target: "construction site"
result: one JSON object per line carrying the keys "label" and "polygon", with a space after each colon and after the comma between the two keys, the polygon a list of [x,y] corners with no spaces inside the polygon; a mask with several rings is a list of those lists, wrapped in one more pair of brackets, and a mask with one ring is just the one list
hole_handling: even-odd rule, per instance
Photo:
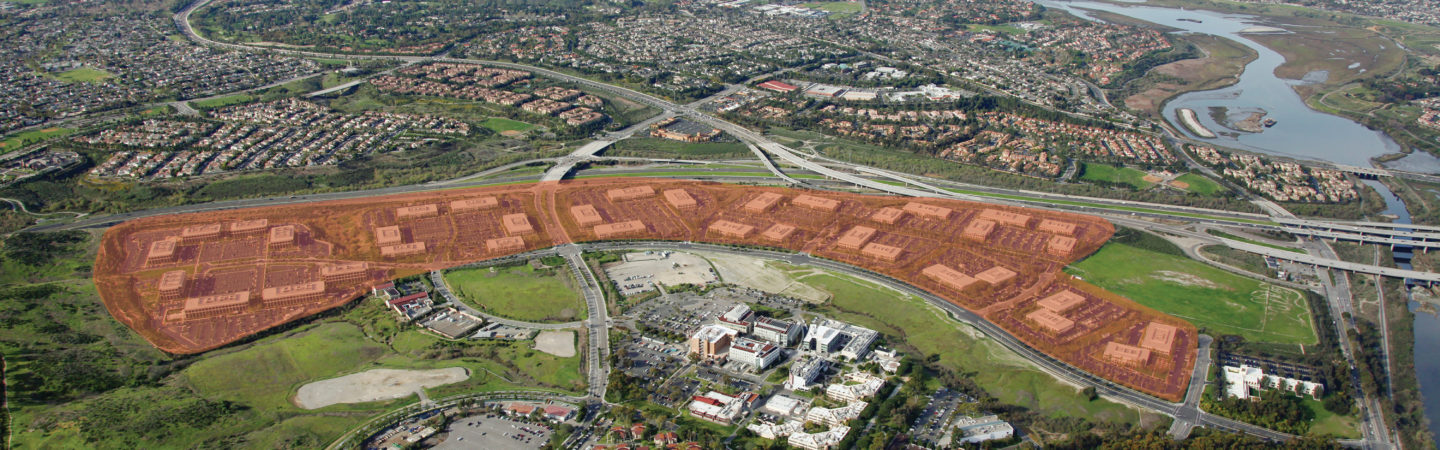
{"label": "construction site", "polygon": [[912,198],[646,178],[612,178],[488,187],[144,218],[117,225],[106,232],[95,268],[95,281],[110,313],[162,350],[183,354],[202,352],[352,301],[381,281],[574,242],[629,240],[689,241],[780,248],[846,263],[921,288],[985,318],[1036,349],[1077,368],[1170,401],[1181,400],[1196,359],[1196,327],[1064,274],[1063,267],[1097,250],[1115,231],[1110,222],[1091,216],[942,199]]}

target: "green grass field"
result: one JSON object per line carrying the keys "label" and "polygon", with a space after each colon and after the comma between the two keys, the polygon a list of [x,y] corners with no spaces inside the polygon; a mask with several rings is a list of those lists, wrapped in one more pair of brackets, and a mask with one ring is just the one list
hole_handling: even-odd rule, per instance
{"label": "green grass field", "polygon": [[246,94],[236,94],[233,95],[193,102],[189,102],[191,106],[197,109],[212,109],[239,104],[245,103],[255,100],[253,96]]}
{"label": "green grass field", "polygon": [[1189,320],[1212,335],[1238,334],[1253,342],[1312,345],[1317,342],[1307,301],[1299,292],[1230,273],[1194,260],[1111,242],[1093,255],[1069,267],[1066,271],[1096,285],[1163,312]]}
{"label": "green grass field", "polygon": [[1026,31],[1016,26],[1007,24],[996,25],[968,24],[967,29],[972,32],[977,31],[996,32],[1005,33],[1011,35],[1023,35],[1028,33]]}
{"label": "green grass field", "polygon": [[78,68],[54,74],[53,76],[58,80],[70,82],[96,82],[106,80],[114,77],[114,75],[104,70],[94,68],[86,66],[83,66]]}
{"label": "green grass field", "polygon": [[492,117],[485,120],[481,125],[498,133],[508,131],[518,131],[522,132],[527,131],[535,127],[534,125],[527,123],[504,118]]}
{"label": "green grass field", "polygon": [[1084,163],[1084,173],[1080,179],[1084,180],[1110,182],[1128,185],[1138,190],[1147,189],[1155,184],[1144,180],[1146,173],[1136,169],[1093,163]]}
{"label": "green grass field", "polygon": [[1207,229],[1206,232],[1211,235],[1223,238],[1261,246],[1297,253],[1305,253],[1303,250],[1286,246],[1273,244],[1252,239],[1213,229]]}
{"label": "green grass field", "polygon": [[1210,179],[1200,175],[1192,173],[1187,173],[1177,177],[1176,180],[1188,184],[1187,191],[1202,195],[1212,196],[1226,191],[1220,184]]}
{"label": "green grass field", "polygon": [[[797,276],[800,281],[833,294],[827,312],[837,319],[848,321],[877,330],[891,337],[903,339],[921,355],[939,355],[939,363],[959,372],[972,374],[977,383],[1002,402],[1023,406],[1049,416],[1079,416],[1105,421],[1136,423],[1156,418],[1105,400],[1090,401],[1080,396],[1079,391],[1038,370],[1026,360],[984,337],[976,330],[954,320],[921,299],[868,282],[846,276],[831,274],[813,274]],[[780,265],[794,269],[794,273],[811,273],[811,269]]]}
{"label": "green grass field", "polygon": [[526,321],[549,322],[565,322],[585,319],[586,313],[582,298],[567,270],[538,271],[526,265],[514,267],[463,269],[446,272],[445,277],[446,282],[462,300],[490,314]]}
{"label": "green grass field", "polygon": [[819,2],[805,3],[800,5],[809,8],[823,10],[831,13],[831,17],[845,17],[856,14],[862,11],[865,6],[859,2],[839,1],[837,2]]}
{"label": "green grass field", "polygon": [[18,133],[5,137],[3,141],[0,141],[0,150],[9,150],[18,148],[28,144],[53,137],[70,133],[74,129],[55,127],[28,131]]}
{"label": "green grass field", "polygon": [[1362,437],[1358,427],[1358,420],[1355,415],[1341,416],[1324,409],[1322,401],[1313,399],[1307,396],[1303,399],[1302,404],[1314,414],[1314,418],[1308,431],[1310,435],[1333,435],[1341,439],[1357,439]]}

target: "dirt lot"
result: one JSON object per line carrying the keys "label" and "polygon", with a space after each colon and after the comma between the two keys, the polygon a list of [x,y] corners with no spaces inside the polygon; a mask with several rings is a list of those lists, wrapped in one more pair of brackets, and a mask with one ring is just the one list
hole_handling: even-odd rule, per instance
{"label": "dirt lot", "polygon": [[297,406],[306,409],[316,409],[336,404],[349,403],[360,403],[401,398],[414,394],[418,389],[435,387],[463,381],[470,376],[467,369],[457,367],[431,370],[412,370],[378,369],[310,383],[301,387],[294,399]]}
{"label": "dirt lot", "polygon": [[725,282],[748,287],[769,293],[789,296],[813,303],[821,303],[829,299],[829,294],[804,283],[797,282],[789,274],[768,265],[761,259],[726,254],[704,253],[703,255],[713,264]]}
{"label": "dirt lot", "polygon": [[574,331],[546,331],[538,334],[534,339],[534,348],[539,351],[560,357],[568,358],[576,355]]}

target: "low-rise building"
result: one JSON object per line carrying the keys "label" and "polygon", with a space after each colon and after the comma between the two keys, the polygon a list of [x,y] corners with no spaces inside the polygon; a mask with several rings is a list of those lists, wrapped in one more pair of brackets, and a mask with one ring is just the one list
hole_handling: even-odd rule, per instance
{"label": "low-rise building", "polygon": [[740,333],[750,333],[752,325],[755,315],[749,306],[744,304],[738,304],[717,317],[717,324],[734,330]]}
{"label": "low-rise building", "polygon": [[952,443],[973,444],[991,440],[1007,439],[1013,436],[1014,432],[1013,426],[1007,422],[1000,420],[994,415],[977,418],[965,417],[957,420],[954,426],[963,435],[959,436],[952,436]]}
{"label": "low-rise building", "polygon": [[800,339],[803,328],[800,324],[768,317],[758,317],[752,324],[752,335],[756,338],[774,343],[782,347],[787,347],[797,343]]}
{"label": "low-rise building", "polygon": [[884,380],[865,372],[849,372],[842,377],[842,382],[829,384],[826,389],[826,396],[838,401],[853,402],[867,399],[875,395],[884,384]]}
{"label": "low-rise building", "polygon": [[780,348],[770,343],[744,338],[738,338],[731,344],[727,360],[747,365],[755,372],[763,371],[775,362],[781,354]]}
{"label": "low-rise building", "polygon": [[807,389],[817,382],[820,376],[828,365],[828,360],[817,358],[812,358],[795,364],[791,368],[789,377],[784,385],[785,388],[794,391]]}
{"label": "low-rise building", "polygon": [[728,425],[741,416],[758,398],[757,394],[745,392],[735,396],[731,396],[715,391],[710,391],[703,395],[694,395],[687,409],[690,413],[698,418],[723,425]]}

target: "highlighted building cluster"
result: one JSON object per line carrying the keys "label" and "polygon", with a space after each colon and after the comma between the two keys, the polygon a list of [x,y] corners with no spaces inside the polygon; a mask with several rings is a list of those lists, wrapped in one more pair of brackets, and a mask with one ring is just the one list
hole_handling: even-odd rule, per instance
{"label": "highlighted building cluster", "polygon": [[[656,240],[768,246],[802,252],[859,267],[911,284],[975,313],[1042,352],[1081,369],[1165,399],[1180,400],[1195,360],[1195,327],[1063,274],[1062,267],[1098,249],[1113,233],[1113,225],[1096,217],[940,199],[920,199],[670,180],[619,178],[475,188],[139,219],[113,227],[106,233],[95,272],[96,283],[112,313],[160,348],[177,353],[199,353],[358,298],[376,282],[568,243],[607,240]],[[762,366],[766,355],[762,345],[751,352]]]}

